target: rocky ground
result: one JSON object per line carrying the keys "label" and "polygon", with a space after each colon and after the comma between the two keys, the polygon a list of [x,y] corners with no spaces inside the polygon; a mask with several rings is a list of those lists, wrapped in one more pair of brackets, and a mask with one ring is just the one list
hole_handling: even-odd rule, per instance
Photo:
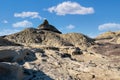
{"label": "rocky ground", "polygon": [[97,38],[93,39],[86,36],[80,33],[75,33],[63,34],[53,26],[48,23],[49,22],[45,22],[39,26],[39,29],[36,29],[32,28],[26,29],[18,33],[13,34],[5,36],[1,36],[0,39],[0,80],[120,80],[120,53],[119,36],[120,36],[119,32],[109,32],[99,35]]}

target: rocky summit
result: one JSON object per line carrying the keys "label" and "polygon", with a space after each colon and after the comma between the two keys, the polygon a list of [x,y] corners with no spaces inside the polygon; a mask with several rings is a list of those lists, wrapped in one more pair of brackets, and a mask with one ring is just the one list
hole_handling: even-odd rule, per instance
{"label": "rocky summit", "polygon": [[56,27],[52,25],[46,20],[44,20],[44,22],[37,27],[39,28],[28,28],[20,32],[14,34],[2,36],[0,38],[0,80],[120,80],[120,32],[108,32],[101,34],[97,37],[93,39],[83,34],[79,33],[72,33],[62,34]]}
{"label": "rocky summit", "polygon": [[6,39],[12,42],[24,45],[29,45],[33,44],[38,45],[38,44],[40,45],[44,45],[57,47],[66,46],[76,46],[85,47],[89,46],[94,43],[94,40],[90,38],[85,35],[79,33],[75,33],[63,34],[53,26],[48,24],[50,23],[46,20],[36,29],[37,28],[28,28],[20,32],[6,36],[3,38]]}
{"label": "rocky summit", "polygon": [[52,31],[57,33],[61,33],[59,34],[63,33],[61,32],[52,25],[51,26],[47,20],[43,20],[45,21],[40,25],[38,27],[39,30],[43,30]]}

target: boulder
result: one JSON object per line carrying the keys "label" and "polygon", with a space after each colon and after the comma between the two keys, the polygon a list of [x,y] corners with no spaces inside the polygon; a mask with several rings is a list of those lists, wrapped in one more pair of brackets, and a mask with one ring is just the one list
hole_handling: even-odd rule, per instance
{"label": "boulder", "polygon": [[1,50],[0,51],[0,62],[16,62],[20,63],[26,61],[32,61],[36,59],[34,52],[28,49],[14,49],[16,50],[8,49],[3,49]]}
{"label": "boulder", "polygon": [[69,49],[72,55],[79,55],[83,54],[80,48],[78,47],[74,47],[76,48]]}
{"label": "boulder", "polygon": [[70,47],[62,47],[61,46],[60,51],[66,55],[67,54],[74,56],[75,55],[79,55],[83,54],[82,50],[78,47],[68,46]]}

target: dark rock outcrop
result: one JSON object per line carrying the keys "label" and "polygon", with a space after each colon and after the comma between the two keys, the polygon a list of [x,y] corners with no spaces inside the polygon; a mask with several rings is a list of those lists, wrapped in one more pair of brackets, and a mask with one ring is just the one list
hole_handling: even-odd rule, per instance
{"label": "dark rock outcrop", "polygon": [[43,20],[45,21],[40,25],[39,24],[38,29],[43,30],[51,31],[54,32],[62,34],[62,32],[61,32],[52,25],[51,26],[47,20]]}

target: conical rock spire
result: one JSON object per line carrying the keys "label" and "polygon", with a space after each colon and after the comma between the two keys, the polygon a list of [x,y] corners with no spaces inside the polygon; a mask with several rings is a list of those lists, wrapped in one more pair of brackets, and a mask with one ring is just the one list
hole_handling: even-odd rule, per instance
{"label": "conical rock spire", "polygon": [[39,24],[38,29],[43,30],[51,31],[54,32],[62,34],[62,32],[61,32],[56,28],[52,25],[51,26],[47,20],[43,20],[45,21],[40,25]]}

